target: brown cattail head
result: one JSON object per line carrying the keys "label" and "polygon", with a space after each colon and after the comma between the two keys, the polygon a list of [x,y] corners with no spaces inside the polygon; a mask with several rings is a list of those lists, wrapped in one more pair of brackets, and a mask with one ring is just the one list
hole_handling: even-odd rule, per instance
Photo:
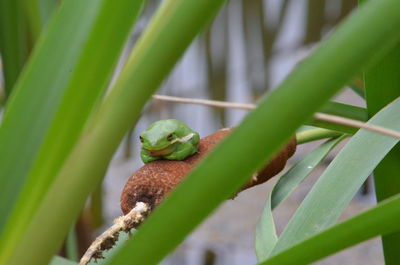
{"label": "brown cattail head", "polygon": [[[182,161],[162,160],[158,160],[144,165],[130,177],[123,190],[121,197],[121,208],[125,215],[135,206],[137,202],[141,202],[148,203],[152,209],[159,204],[167,195],[173,189],[185,178],[193,167],[229,133],[233,129],[224,129],[201,139],[199,146],[199,152],[188,158]],[[241,190],[249,188],[255,185],[261,184],[280,172],[285,166],[286,162],[295,152],[297,143],[295,138],[292,138],[288,144],[266,165],[266,167],[252,177],[249,181]]]}

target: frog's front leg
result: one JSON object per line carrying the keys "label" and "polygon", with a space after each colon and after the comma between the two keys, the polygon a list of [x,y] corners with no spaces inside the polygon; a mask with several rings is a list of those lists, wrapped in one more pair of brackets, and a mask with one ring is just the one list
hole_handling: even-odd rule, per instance
{"label": "frog's front leg", "polygon": [[151,156],[149,152],[147,150],[143,149],[141,151],[141,158],[144,163],[148,163],[153,161],[161,159],[161,157],[159,157]]}
{"label": "frog's front leg", "polygon": [[174,152],[167,156],[165,156],[163,157],[169,160],[183,160],[189,156],[190,156],[197,152],[198,151],[198,147],[193,145],[191,141],[189,141],[185,143],[181,143],[177,149]]}

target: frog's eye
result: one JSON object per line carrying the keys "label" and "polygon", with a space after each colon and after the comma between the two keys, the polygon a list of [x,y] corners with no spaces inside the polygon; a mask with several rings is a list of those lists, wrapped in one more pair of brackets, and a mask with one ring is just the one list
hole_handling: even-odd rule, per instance
{"label": "frog's eye", "polygon": [[140,142],[142,142],[143,144],[144,140],[142,136],[141,136],[139,136]]}
{"label": "frog's eye", "polygon": [[168,142],[169,141],[172,141],[174,139],[174,135],[173,134],[169,134],[167,137]]}

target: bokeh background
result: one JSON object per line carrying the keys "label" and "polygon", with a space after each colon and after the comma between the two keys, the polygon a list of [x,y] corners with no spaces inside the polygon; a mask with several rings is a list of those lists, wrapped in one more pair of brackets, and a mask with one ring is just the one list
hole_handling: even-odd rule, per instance
{"label": "bokeh background", "polygon": [[[350,14],[357,4],[355,0],[230,0],[213,22],[193,43],[158,92],[163,95],[246,103],[256,103],[266,93],[282,81],[288,73],[318,45],[340,21]],[[104,182],[93,195],[77,224],[77,234],[82,252],[95,236],[111,225],[113,219],[122,214],[119,205],[120,193],[129,176],[142,165],[139,155],[140,145],[138,139],[139,133],[157,119],[174,118],[181,120],[204,136],[212,133],[221,128],[235,126],[246,116],[247,111],[168,102],[153,100],[146,105],[141,119],[125,138],[111,163]],[[265,201],[277,177],[267,183],[245,191],[233,200],[225,203],[182,244],[163,264],[174,265],[186,264],[191,265],[229,265],[256,264],[256,258],[253,245],[255,226],[261,213]],[[316,263],[321,265],[352,264],[383,264],[382,250],[378,239],[374,239]],[[326,160],[301,186],[287,201],[277,208],[275,214],[278,232],[282,229],[323,170],[340,148],[341,144]],[[143,13],[127,44],[117,70],[120,70],[132,48],[161,1],[149,0]],[[371,180],[369,180],[344,213],[342,219],[347,218],[373,205],[375,201]],[[334,100],[364,107],[362,100],[350,90],[345,88]],[[301,145],[288,164],[290,166],[315,147],[317,143]]]}

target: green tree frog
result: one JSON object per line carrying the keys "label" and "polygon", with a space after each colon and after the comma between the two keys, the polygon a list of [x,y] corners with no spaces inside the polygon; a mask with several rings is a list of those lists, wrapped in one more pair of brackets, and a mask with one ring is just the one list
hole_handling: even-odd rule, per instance
{"label": "green tree frog", "polygon": [[158,120],[150,125],[145,131],[140,134],[140,139],[142,147],[141,152],[141,157],[144,163],[148,163],[158,159],[177,160],[183,160],[197,152],[200,139],[199,133],[190,128],[184,123],[175,119]]}

